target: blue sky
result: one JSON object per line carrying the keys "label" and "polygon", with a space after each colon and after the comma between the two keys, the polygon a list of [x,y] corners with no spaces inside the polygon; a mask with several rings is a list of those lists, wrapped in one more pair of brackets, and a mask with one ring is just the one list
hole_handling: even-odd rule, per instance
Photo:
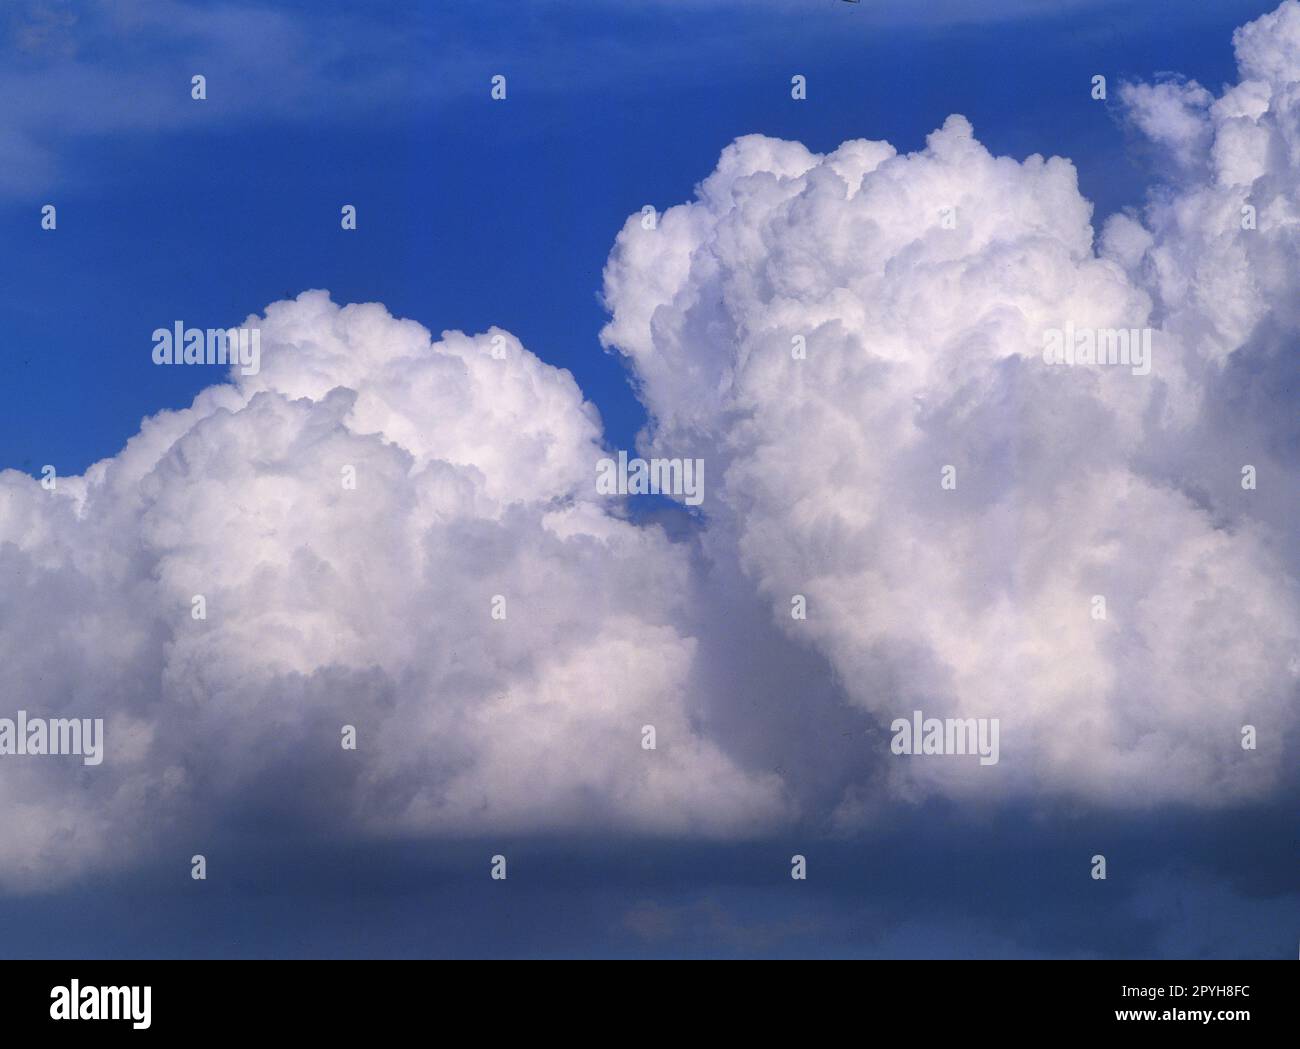
{"label": "blue sky", "polygon": [[[198,327],[226,326],[308,289],[328,289],[335,303],[374,302],[433,331],[507,329],[544,362],[568,370],[602,418],[606,446],[632,449],[647,417],[625,359],[600,346],[602,269],[629,214],[686,202],[732,140],[756,132],[827,153],[849,138],[884,140],[912,152],[952,113],[964,114],[993,154],[1069,156],[1098,230],[1110,214],[1141,206],[1169,163],[1140,139],[1115,106],[1090,100],[1088,78],[1103,72],[1113,85],[1175,71],[1215,91],[1236,80],[1231,30],[1277,6],[1272,0],[954,3],[486,2],[100,5],[20,2],[8,7],[0,71],[0,314],[5,324],[0,466],[36,476],[47,462],[67,476],[118,453],[150,414],[183,407],[224,376],[219,368],[155,368],[150,332],[179,320]],[[1204,809],[1174,802],[1120,815],[1084,802],[967,805],[938,799],[891,814],[870,831],[811,840],[800,828],[738,844],[670,834],[584,836],[513,829],[504,837],[341,839],[259,803],[296,765],[239,795],[203,832],[122,871],[86,875],[49,893],[0,893],[4,953],[19,955],[433,955],[1294,956],[1300,901],[1295,875],[1295,800],[1286,784],[1260,801]],[[802,713],[763,708],[761,724],[785,726],[790,756],[813,764],[871,721],[842,702],[842,668],[783,639],[765,642],[826,737],[800,738]],[[716,626],[724,650],[744,651],[767,607],[746,593],[738,620]],[[218,858],[202,888],[174,877],[174,857],[202,848]],[[508,897],[482,875],[495,849],[512,855]],[[1117,879],[1089,885],[1086,862],[1102,838]],[[815,878],[790,894],[790,853],[807,851]],[[830,771],[809,792],[840,790],[850,780]],[[790,100],[789,77],[807,75],[808,101]],[[40,207],[58,206],[57,233],[40,230]],[[507,102],[489,99],[489,79],[508,75]],[[339,229],[341,205],[358,207],[358,230]],[[192,74],[207,76],[208,100],[189,99]]]}
{"label": "blue sky", "polygon": [[[218,11],[232,33],[209,40],[161,17],[145,31],[110,32],[91,4],[64,30],[77,52],[62,58],[51,41],[28,55],[11,46],[24,7],[13,9],[6,65],[7,108],[45,115],[6,123],[44,155],[39,174],[12,177],[0,203],[9,250],[0,261],[10,396],[0,427],[0,459],[35,475],[46,462],[72,473],[116,452],[146,414],[185,405],[216,372],[154,368],[146,351],[154,328],[178,319],[203,327],[234,321],[306,288],[327,288],[339,302],[378,301],[434,330],[508,328],[544,360],[571,370],[617,446],[629,446],[644,417],[618,360],[600,349],[600,274],[615,233],[646,202],[661,208],[685,199],[728,141],[751,132],[799,140],[818,151],[860,136],[914,149],[952,112],[966,114],[989,149],[1019,158],[1035,153],[1070,156],[1098,216],[1141,203],[1149,174],[1108,111],[1078,89],[1099,69],[1116,81],[1173,68],[1210,86],[1232,79],[1231,28],[1271,7],[1267,2],[1083,4],[1004,22],[993,4],[975,24],[897,24],[863,4],[791,4],[481,4],[391,5],[383,15],[353,4],[278,5],[286,35],[307,50],[329,41],[341,55],[312,69],[284,69],[276,53],[237,33],[242,8],[202,4],[185,8],[194,21]],[[59,207],[59,237],[42,237],[38,209],[51,201]],[[150,115],[130,117],[121,83],[148,94]],[[498,71],[509,74],[509,105],[492,105],[487,84]],[[789,98],[790,71],[802,71],[811,84],[807,105]],[[210,99],[191,103],[188,78],[204,68]],[[343,202],[360,209],[355,236],[338,229]],[[357,41],[362,54],[349,63],[342,40]]]}

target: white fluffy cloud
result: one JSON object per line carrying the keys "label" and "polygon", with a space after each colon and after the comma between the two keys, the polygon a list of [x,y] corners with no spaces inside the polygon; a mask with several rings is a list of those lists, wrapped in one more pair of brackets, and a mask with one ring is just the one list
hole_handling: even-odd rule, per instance
{"label": "white fluffy cloud", "polygon": [[[0,656],[8,670],[10,702],[40,716],[107,716],[108,758],[96,769],[52,759],[6,760],[0,778],[0,804],[9,812],[0,879],[19,882],[129,854],[157,823],[211,819],[251,798],[299,822],[332,821],[341,833],[471,833],[595,829],[728,836],[771,825],[787,810],[776,776],[742,772],[691,724],[698,697],[695,640],[684,633],[687,557],[656,529],[634,527],[596,500],[599,422],[568,373],[543,364],[508,336],[504,361],[492,355],[495,330],[474,338],[451,332],[432,345],[427,331],[374,305],[338,307],[323,292],[272,305],[262,320],[262,372],[201,393],[191,409],[150,418],[122,453],[48,492],[13,470],[0,475],[0,564],[8,581]],[[344,723],[359,730],[355,755],[339,747]],[[640,748],[645,723],[657,728],[657,751]],[[195,594],[207,599],[207,621],[190,617]],[[505,621],[491,619],[493,595],[505,596]],[[346,466],[356,468],[356,490],[342,485]]]}
{"label": "white fluffy cloud", "polygon": [[[731,548],[784,627],[828,656],[848,696],[886,723],[917,708],[935,716],[1000,717],[1003,761],[995,770],[949,761],[896,762],[891,768],[899,792],[1059,794],[1119,805],[1171,802],[1223,805],[1269,792],[1286,772],[1285,742],[1295,726],[1300,617],[1285,511],[1294,511],[1296,445],[1254,421],[1219,417],[1228,369],[1260,330],[1271,330],[1293,360],[1297,317],[1297,172],[1300,168],[1300,6],[1292,0],[1235,37],[1244,81],[1216,101],[1195,83],[1126,90],[1132,120],[1175,155],[1183,181],[1160,196],[1146,219],[1118,217],[1098,250],[1072,165],[1059,158],[994,158],[955,115],[914,155],[900,156],[886,143],[851,141],[824,157],[795,144],[750,135],[728,148],[692,203],[669,209],[653,231],[630,219],[606,268],[606,298],[613,315],[603,339],[632,360],[653,420],[645,444],[658,455],[705,455],[714,477],[709,543],[720,558]],[[1046,328],[1155,328],[1154,372],[1050,366],[1041,360]],[[1273,373],[1240,380],[1242,401],[1266,396]],[[1242,491],[1242,465],[1257,465],[1265,491]],[[1245,723],[1266,740],[1255,753],[1239,746]],[[808,621],[788,616],[793,594],[808,596]],[[940,490],[941,467],[956,466],[958,489]],[[1258,207],[1259,229],[1242,229],[1241,207]],[[1091,618],[1093,595],[1107,599],[1106,621]],[[807,360],[792,357],[794,337],[807,339]],[[1254,430],[1222,455],[1224,436]],[[1264,422],[1295,429],[1279,410]]]}
{"label": "white fluffy cloud", "polygon": [[[374,304],[340,307],[316,291],[265,310],[262,371],[204,391],[189,409],[151,417],[120,454],[47,491],[25,474],[0,472],[0,643],[10,707],[41,716],[105,716],[110,754],[96,769],[61,760],[6,760],[0,770],[0,884],[27,886],[134,859],[147,849],[253,819],[365,836],[597,831],[729,837],[768,831],[797,816],[852,828],[881,797],[1034,795],[1118,806],[1181,802],[1210,806],[1265,796],[1287,775],[1286,734],[1296,731],[1297,581],[1294,411],[1277,395],[1294,375],[1300,217],[1300,4],[1291,0],[1235,37],[1242,81],[1219,97],[1181,80],[1123,91],[1133,124],[1169,151],[1175,180],[1144,213],[1116,216],[1098,238],[1068,160],[994,158],[956,115],[909,156],[882,142],[853,141],[826,155],[756,135],[730,145],[692,203],[668,209],[653,231],[630,218],[606,266],[607,343],[629,357],[651,418],[646,452],[706,458],[706,513],[696,545],[632,522],[594,490],[600,423],[569,374],[543,364],[503,331],[440,338]],[[762,715],[737,714],[737,643],[700,617],[726,615],[756,594],[771,608],[768,624],[825,661],[809,692],[835,690],[882,727],[911,712],[1001,719],[1001,763],[891,760],[880,748],[841,746],[824,759],[847,768],[835,812],[807,812],[798,769],[765,766]],[[1044,364],[1043,331],[1064,326],[1157,329],[1152,375]],[[776,649],[746,627],[756,664]],[[359,751],[339,749],[341,725],[357,726]],[[808,621],[790,620],[791,595],[807,595]],[[1259,750],[1240,749],[1241,725],[1258,727]],[[1241,490],[1240,467],[1257,466],[1259,490]],[[656,725],[658,750],[641,750],[641,725]],[[940,489],[943,466],[957,467],[957,490]],[[490,618],[492,596],[506,597],[507,620]],[[207,620],[190,618],[195,594],[207,599]],[[1107,619],[1092,619],[1093,595],[1106,597]],[[1246,205],[1258,211],[1257,230],[1240,227]],[[793,337],[806,338],[807,360],[791,358]]]}

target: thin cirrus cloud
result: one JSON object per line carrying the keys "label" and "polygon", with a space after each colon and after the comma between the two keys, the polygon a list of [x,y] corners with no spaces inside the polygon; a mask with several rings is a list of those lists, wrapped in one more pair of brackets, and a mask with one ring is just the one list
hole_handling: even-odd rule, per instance
{"label": "thin cirrus cloud", "polygon": [[[123,0],[22,0],[9,6],[0,22],[0,96],[11,103],[0,108],[0,196],[21,199],[33,191],[68,185],[91,191],[100,185],[68,159],[79,143],[123,135],[144,137],[217,127],[325,122],[355,126],[402,119],[483,90],[491,75],[508,72],[521,92],[616,91],[633,70],[671,84],[708,70],[736,69],[772,53],[774,45],[800,39],[820,51],[881,31],[906,32],[912,46],[925,47],[928,31],[961,24],[1059,17],[1063,11],[1096,8],[1109,28],[1148,14],[1100,0],[1011,0],[917,4],[904,0],[846,5],[840,0],[770,0],[762,4],[739,4],[726,0],[660,0],[644,5],[553,0],[542,5],[495,0],[396,19],[343,2],[311,4],[309,11],[278,4]],[[211,94],[200,108],[188,97],[192,75],[206,76]],[[664,13],[671,14],[676,31],[664,32]]]}
{"label": "thin cirrus cloud", "polygon": [[[484,62],[493,57],[476,18],[451,23],[453,42],[420,25],[397,27],[343,5],[313,7],[310,15],[277,5],[94,1],[84,4],[33,2],[12,5],[0,27],[0,42],[7,60],[0,68],[0,95],[12,103],[0,109],[0,143],[7,161],[0,171],[0,194],[15,196],[67,182],[93,184],[65,158],[77,142],[121,135],[146,136],[214,126],[357,119],[385,112],[396,116],[446,97],[459,97],[480,81]],[[211,92],[200,107],[190,97],[192,76],[205,76]],[[439,62],[427,60],[437,42]]]}
{"label": "thin cirrus cloud", "polygon": [[[1294,422],[1270,391],[1294,365],[1300,5],[1292,0],[1234,37],[1242,81],[1216,97],[1194,85],[1123,91],[1133,123],[1176,157],[1189,140],[1208,144],[1208,164],[1182,163],[1145,213],[1115,216],[1096,238],[1069,161],[992,157],[964,118],[952,115],[916,154],[857,140],[821,156],[796,143],[749,135],[728,147],[692,202],[668,210],[651,231],[634,215],[618,236],[605,272],[606,344],[628,357],[651,420],[642,452],[705,458],[706,516],[677,541],[594,491],[601,422],[569,374],[544,364],[504,331],[440,337],[376,304],[340,306],[316,290],[264,310],[261,371],[203,391],[188,409],[154,415],[120,453],[49,491],[18,471],[0,472],[0,651],[13,704],[44,716],[104,716],[108,751],[102,766],[9,760],[0,769],[0,803],[8,813],[0,885],[23,890],[138,860],[156,845],[256,808],[288,824],[365,837],[592,831],[729,839],[769,834],[794,822],[850,833],[869,825],[875,805],[918,799],[1080,801],[1116,809],[1175,803],[1209,807],[1275,798],[1292,776],[1300,622],[1296,592]],[[779,643],[809,653],[808,693],[833,697],[879,732],[909,712],[1001,719],[1000,763],[900,762],[866,741],[826,753],[841,774],[833,790],[810,794],[764,740],[733,738],[730,728],[763,735],[729,681]],[[1065,325],[1155,329],[1152,374],[1054,367],[1041,361],[1043,329]],[[749,652],[717,643],[728,601],[763,604]],[[791,594],[808,597],[807,621],[789,618]],[[358,751],[338,747],[343,724],[358,727]],[[1259,750],[1240,749],[1242,725],[1257,726]],[[1257,492],[1239,487],[1244,463],[1261,477]],[[956,491],[938,485],[945,464],[957,466]],[[1258,229],[1240,228],[1244,205],[1258,209]],[[1108,599],[1104,622],[1088,615],[1096,594]],[[645,724],[656,726],[657,750],[640,748]],[[808,359],[791,359],[793,336],[806,337]]]}

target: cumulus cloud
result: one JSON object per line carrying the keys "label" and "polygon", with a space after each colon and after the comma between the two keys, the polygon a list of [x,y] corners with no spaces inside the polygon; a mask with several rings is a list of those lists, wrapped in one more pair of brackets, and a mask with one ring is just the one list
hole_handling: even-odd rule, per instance
{"label": "cumulus cloud", "polygon": [[[796,143],[749,135],[728,146],[692,202],[668,209],[652,231],[631,217],[605,269],[606,344],[628,357],[650,418],[642,452],[707,461],[705,513],[680,543],[595,493],[601,422],[568,373],[543,364],[507,332],[431,334],[375,304],[338,306],[320,291],[269,306],[261,318],[262,368],[147,420],[120,454],[49,490],[17,471],[0,472],[0,644],[10,705],[38,716],[104,716],[109,756],[95,769],[53,759],[3,762],[0,801],[8,816],[0,884],[31,887],[249,822],[363,836],[587,831],[732,837],[769,832],[797,817],[849,831],[898,798],[1045,797],[1110,806],[1230,804],[1264,797],[1284,784],[1296,726],[1297,579],[1294,410],[1278,393],[1294,381],[1300,128],[1300,4],[1292,0],[1235,36],[1241,82],[1220,95],[1175,79],[1122,93],[1134,126],[1172,156],[1172,183],[1097,234],[1068,159],[993,157],[963,117],[952,116],[912,155],[881,142],[851,141],[822,156]],[[881,742],[891,721],[918,708],[928,715],[1000,718],[1000,764],[892,759]],[[1152,371],[1046,364],[1044,332],[1064,327],[1154,330]],[[827,706],[833,699],[874,728],[867,736]],[[340,749],[342,725],[357,726],[359,750]],[[1242,725],[1257,726],[1259,750],[1240,748]],[[1241,489],[1242,464],[1258,468],[1258,489]],[[656,726],[658,750],[640,749],[644,724]],[[808,598],[807,620],[790,618],[794,594]],[[207,619],[191,618],[193,596],[204,595]],[[505,597],[506,620],[491,618],[493,596]]]}
{"label": "cumulus cloud", "polygon": [[[900,157],[888,144],[855,140],[824,156],[796,144],[751,135],[730,145],[691,203],[669,209],[653,231],[630,219],[605,270],[605,295],[613,316],[602,337],[632,362],[652,419],[643,443],[652,454],[704,454],[715,478],[708,543],[720,561],[734,557],[771,605],[774,620],[828,657],[847,695],[883,723],[910,713],[1001,719],[1003,761],[994,769],[947,761],[898,762],[890,768],[897,793],[990,797],[1014,790],[1122,805],[1161,803],[1229,804],[1266,794],[1287,774],[1287,742],[1295,727],[1300,617],[1287,521],[1296,491],[1293,407],[1268,403],[1294,374],[1300,48],[1293,46],[1300,6],[1292,0],[1235,36],[1243,81],[1216,100],[1195,83],[1170,82],[1124,93],[1134,123],[1177,159],[1182,181],[1162,190],[1145,216],[1120,215],[1095,244],[1090,208],[1066,159],[992,157],[963,117],[951,116],[918,153]],[[1043,361],[1044,332],[1070,324],[1077,329],[1155,329],[1152,375],[1117,367],[1058,367]],[[1242,490],[1243,464],[1262,470],[1268,492]],[[1259,407],[1246,420],[1226,416],[1223,396],[1229,389],[1240,407]],[[850,793],[838,816],[852,824],[867,806]],[[1239,746],[1246,723],[1268,741],[1253,753]],[[1257,229],[1243,229],[1241,207],[1252,201],[1262,216]],[[807,622],[789,616],[794,594],[808,597]],[[941,468],[956,467],[957,489],[941,489]],[[1106,598],[1106,619],[1093,619],[1094,596]],[[806,361],[791,353],[797,337],[807,341]]]}
{"label": "cumulus cloud", "polygon": [[[598,418],[568,373],[545,365],[502,331],[440,339],[374,305],[340,307],[312,291],[247,321],[262,330],[262,371],[203,392],[190,409],[153,416],[121,454],[48,491],[16,471],[0,474],[0,560],[5,578],[2,649],[11,703],[43,716],[105,716],[110,755],[98,769],[80,769],[54,759],[5,761],[0,791],[9,820],[0,878],[17,883],[128,855],[158,824],[218,821],[254,804],[302,824],[336,823],[338,833],[459,833],[609,829],[725,837],[772,825],[786,809],[776,776],[743,772],[691,724],[698,698],[695,640],[684,632],[687,559],[657,528],[635,527],[596,499],[592,477],[600,449]],[[358,751],[340,749],[343,724],[357,726]],[[657,750],[640,748],[645,724],[656,726]],[[206,599],[207,620],[192,619],[192,598]],[[493,596],[505,597],[505,620],[491,618]],[[346,467],[356,470],[356,490],[343,487]]]}

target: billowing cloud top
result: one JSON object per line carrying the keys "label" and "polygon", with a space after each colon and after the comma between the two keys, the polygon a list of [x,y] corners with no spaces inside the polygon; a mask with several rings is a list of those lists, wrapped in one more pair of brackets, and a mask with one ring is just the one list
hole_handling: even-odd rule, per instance
{"label": "billowing cloud top", "polygon": [[[10,706],[40,717],[105,717],[108,753],[103,765],[4,760],[0,803],[7,815],[0,884],[25,887],[136,859],[161,838],[257,818],[363,836],[586,830],[729,837],[768,832],[796,818],[853,829],[881,799],[1035,796],[1122,807],[1177,802],[1211,806],[1265,797],[1283,784],[1297,720],[1296,432],[1292,406],[1276,399],[1294,373],[1300,216],[1300,4],[1291,0],[1235,36],[1241,82],[1217,97],[1192,82],[1127,86],[1122,95],[1134,125],[1168,150],[1174,180],[1144,213],[1116,216],[1097,239],[1069,161],[993,157],[957,115],[908,156],[881,142],[849,141],[829,155],[754,135],[728,146],[693,202],[669,209],[652,230],[630,218],[606,266],[607,344],[628,357],[651,418],[643,453],[705,458],[709,486],[696,540],[675,543],[595,491],[601,424],[569,374],[543,364],[506,332],[430,334],[374,304],[341,307],[311,291],[244,322],[261,329],[262,368],[148,420],[120,454],[48,489],[17,471],[0,472],[0,645]],[[734,705],[703,594],[758,595],[772,610],[765,628],[820,658],[824,683],[882,727],[909,713],[1000,719],[1000,763],[892,760],[880,747],[835,757],[864,769],[824,812],[809,811],[794,770],[768,768],[704,714]],[[1152,328],[1151,374],[1124,367],[1059,367],[1043,360],[1045,331]],[[358,750],[339,748],[341,725],[357,727]],[[807,598],[807,619],[790,618],[791,596]],[[1245,724],[1259,732],[1257,751],[1239,746]],[[642,750],[642,726],[655,725],[657,749]]]}
{"label": "billowing cloud top", "polygon": [[[823,157],[794,144],[751,135],[729,147],[693,203],[669,209],[651,232],[629,219],[604,274],[612,317],[603,339],[632,360],[652,419],[647,445],[661,455],[699,449],[713,465],[713,548],[733,546],[746,574],[771,601],[774,618],[827,656],[850,698],[886,721],[910,711],[1001,719],[1005,756],[996,776],[967,762],[896,763],[902,790],[1059,792],[1117,805],[1154,802],[1231,803],[1272,790],[1285,769],[1284,742],[1295,724],[1298,636],[1294,543],[1288,545],[1296,490],[1293,405],[1266,403],[1294,374],[1300,145],[1300,6],[1291,1],[1235,37],[1243,81],[1217,100],[1195,83],[1125,89],[1134,124],[1168,147],[1183,167],[1183,182],[1158,199],[1147,219],[1116,217],[1095,249],[1088,205],[1068,161],[992,157],[963,117],[952,116],[919,153],[901,157],[886,143],[854,141]],[[1127,367],[1061,368],[1044,362],[1046,332],[1153,328],[1151,374]],[[1250,723],[1272,741],[1269,753],[1242,751],[1239,734]],[[793,594],[806,595],[807,621],[786,614]],[[1241,486],[1245,465],[1267,480],[1252,491]]]}

